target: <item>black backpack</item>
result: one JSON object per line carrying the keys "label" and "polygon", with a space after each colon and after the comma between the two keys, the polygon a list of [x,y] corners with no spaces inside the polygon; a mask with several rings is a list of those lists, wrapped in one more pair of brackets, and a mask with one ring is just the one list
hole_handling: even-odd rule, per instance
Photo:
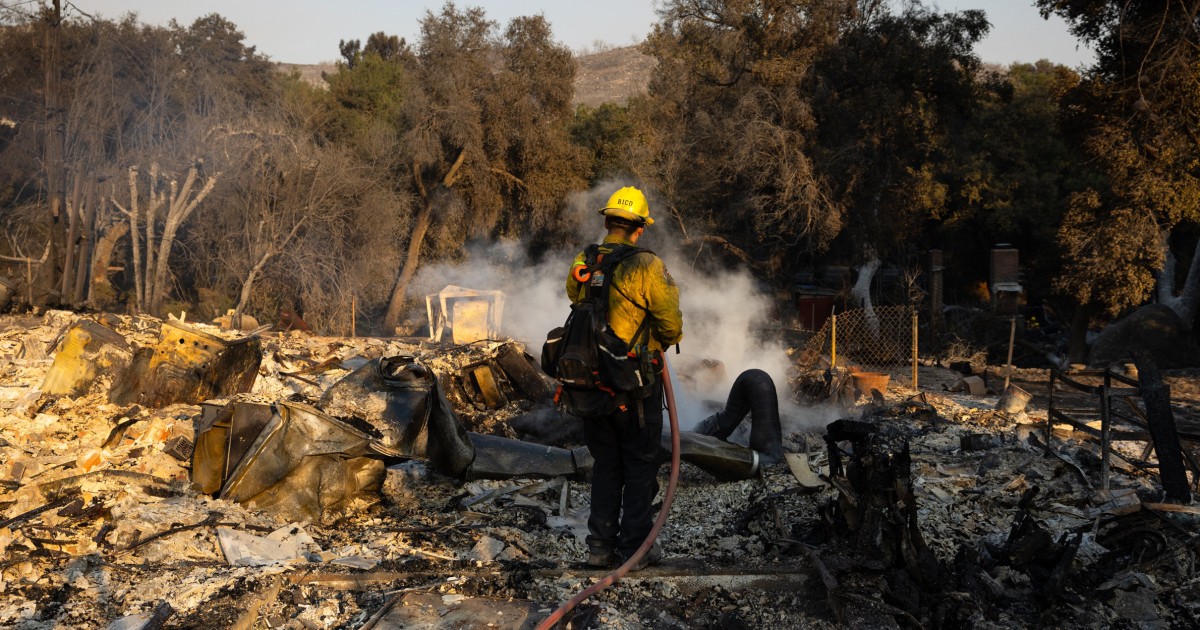
{"label": "black backpack", "polygon": [[631,256],[648,250],[630,246],[621,246],[602,256],[597,245],[591,245],[585,251],[585,267],[580,274],[583,278],[583,298],[573,305],[565,325],[551,330],[543,347],[541,362],[543,371],[561,383],[558,399],[574,415],[586,418],[607,416],[632,401],[638,401],[649,395],[656,373],[647,363],[651,359],[648,352],[638,352],[639,341],[645,337],[650,317],[648,310],[635,301],[629,300],[647,313],[632,339],[632,347],[614,333],[609,325],[608,304],[613,272],[618,264]]}

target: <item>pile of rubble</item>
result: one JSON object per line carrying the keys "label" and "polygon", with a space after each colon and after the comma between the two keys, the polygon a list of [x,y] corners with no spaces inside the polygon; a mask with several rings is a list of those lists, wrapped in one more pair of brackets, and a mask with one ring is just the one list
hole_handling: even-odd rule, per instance
{"label": "pile of rubble", "polygon": [[[578,421],[553,410],[551,386],[515,342],[437,343],[415,339],[324,338],[292,333],[229,333],[210,326],[147,318],[51,312],[40,318],[0,318],[0,626],[20,628],[139,628],[528,627],[605,573],[583,566],[588,505],[586,449],[579,449]],[[1097,448],[1080,432],[1058,427],[1050,450],[1045,449],[1045,409],[998,413],[996,396],[944,391],[937,378],[956,384],[948,371],[925,366],[920,393],[897,384],[857,399],[826,432],[783,435],[786,462],[732,473],[698,456],[684,466],[675,502],[660,538],[667,561],[626,578],[577,609],[571,626],[612,628],[910,626],[1089,627],[1122,623],[1152,627],[1196,625],[1195,508],[1163,502],[1158,477],[1131,467],[1115,468],[1108,490],[1100,490]],[[698,436],[695,448],[720,448]]]}

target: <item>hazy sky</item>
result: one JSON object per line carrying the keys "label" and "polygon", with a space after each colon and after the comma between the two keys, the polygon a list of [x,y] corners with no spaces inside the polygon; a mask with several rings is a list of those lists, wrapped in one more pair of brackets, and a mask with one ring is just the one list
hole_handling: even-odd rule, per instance
{"label": "hazy sky", "polygon": [[[190,0],[68,0],[83,11],[112,18],[133,10],[145,23],[164,24],[173,17],[185,24],[204,14],[216,12],[236,23],[245,34],[248,42],[277,62],[312,63],[336,59],[338,39],[365,39],[370,33],[381,30],[414,41],[419,30],[418,22],[427,10],[439,10],[442,2],[424,0]],[[551,23],[555,37],[576,51],[600,42],[623,47],[642,39],[656,20],[653,0],[611,0],[585,3],[578,0],[459,0],[458,7],[482,6],[490,18],[502,24],[514,16],[542,12]],[[977,48],[983,61],[1007,64],[1016,61],[1034,61],[1045,58],[1074,67],[1091,60],[1091,52],[1077,44],[1060,20],[1044,21],[1032,6],[1032,0],[940,0],[935,4],[944,10],[985,9],[993,28],[990,35]]]}

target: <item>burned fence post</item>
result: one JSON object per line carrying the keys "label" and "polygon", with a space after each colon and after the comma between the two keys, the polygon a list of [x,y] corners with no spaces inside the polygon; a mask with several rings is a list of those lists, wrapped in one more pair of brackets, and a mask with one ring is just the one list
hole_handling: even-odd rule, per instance
{"label": "burned fence post", "polygon": [[940,334],[944,327],[943,302],[944,298],[943,281],[944,271],[942,250],[929,250],[929,292],[930,314],[930,328],[935,336]]}
{"label": "burned fence post", "polygon": [[1102,394],[1100,398],[1101,412],[1101,489],[1107,492],[1110,488],[1110,462],[1112,446],[1111,442],[1112,426],[1112,418],[1111,399],[1109,394],[1112,384],[1111,372],[1105,370]]}
{"label": "burned fence post", "polygon": [[1005,377],[1002,392],[1007,390],[1010,383],[1012,368],[1012,363],[1017,323],[1015,315],[1010,319],[1010,331],[1007,350],[1007,355],[1005,367]]}
{"label": "burned fence post", "polygon": [[912,387],[915,391],[918,386],[918,370],[919,348],[918,344],[919,322],[917,310],[914,305],[911,312],[912,326],[912,352],[911,356],[912,376]]}
{"label": "burned fence post", "polygon": [[1169,391],[1162,381],[1158,368],[1148,353],[1141,351],[1133,352],[1133,358],[1138,371],[1142,399],[1146,407],[1148,427],[1155,449],[1161,481],[1166,497],[1187,504],[1192,499],[1184,465],[1181,445],[1170,402]]}
{"label": "burned fence post", "polygon": [[1048,453],[1052,448],[1051,444],[1052,434],[1055,415],[1055,398],[1056,378],[1058,370],[1052,367],[1049,372],[1048,398],[1047,409],[1047,416],[1045,428],[1045,449]]}
{"label": "burned fence post", "polygon": [[836,368],[837,364],[837,314],[833,313],[831,316],[831,362],[830,364],[832,368]]}

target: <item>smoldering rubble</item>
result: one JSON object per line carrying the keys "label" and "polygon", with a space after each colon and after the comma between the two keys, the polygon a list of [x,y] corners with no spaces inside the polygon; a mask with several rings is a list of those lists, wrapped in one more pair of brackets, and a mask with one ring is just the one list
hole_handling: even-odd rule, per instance
{"label": "smoldering rubble", "polygon": [[[456,345],[415,339],[331,338],[257,331],[231,333],[184,321],[56,312],[0,318],[0,625],[18,628],[188,628],[529,627],[605,573],[584,567],[589,459],[581,444],[581,423],[553,409],[553,387],[518,343],[505,340]],[[809,433],[784,431],[780,463],[758,462],[747,421],[726,440],[690,433],[678,493],[661,537],[665,563],[630,575],[575,610],[570,627],[1034,627],[1183,627],[1197,624],[1196,508],[1165,499],[1160,475],[1128,463],[1152,461],[1144,440],[1114,440],[1105,489],[1102,448],[1090,432],[1047,420],[1045,370],[1023,370],[1015,378],[1034,395],[1023,409],[939,366],[921,367],[920,389],[909,388],[902,370],[882,388],[855,389],[848,375],[809,366],[797,352],[791,382],[778,384],[786,411],[838,418]],[[1181,427],[1190,421],[1196,388],[1172,389]]]}

